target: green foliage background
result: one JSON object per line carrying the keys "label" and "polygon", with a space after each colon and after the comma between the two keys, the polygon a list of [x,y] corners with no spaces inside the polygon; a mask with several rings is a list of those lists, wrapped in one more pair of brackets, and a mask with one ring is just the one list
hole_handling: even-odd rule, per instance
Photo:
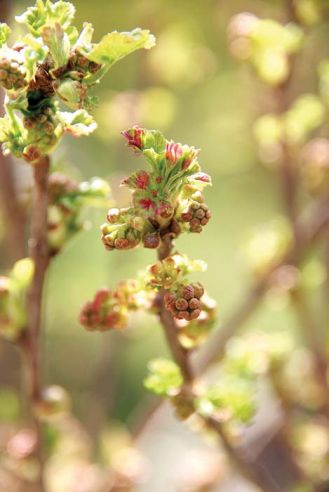
{"label": "green foliage background", "polygon": [[[239,65],[230,58],[226,38],[226,28],[229,18],[237,12],[248,11],[280,19],[280,2],[260,1],[178,0],[76,0],[78,25],[87,20],[94,24],[96,40],[110,30],[130,30],[137,26],[151,30],[157,37],[157,47],[150,51],[135,53],[111,69],[99,91],[101,103],[94,113],[100,127],[91,137],[75,140],[68,138],[56,152],[55,163],[66,172],[72,164],[71,174],[83,179],[96,175],[111,179],[114,197],[121,206],[127,203],[128,195],[116,186],[120,179],[138,166],[138,162],[127,149],[119,132],[132,124],[158,128],[169,138],[202,148],[200,159],[203,169],[213,177],[213,187],[207,191],[207,201],[213,213],[213,218],[202,235],[185,235],[177,240],[177,248],[194,258],[203,258],[210,266],[201,279],[219,306],[219,323],[231,313],[250,285],[250,276],[242,253],[250,230],[281,212],[280,198],[274,173],[259,163],[252,141],[252,122],[257,115],[271,107],[270,93],[251,77],[246,67]],[[139,401],[146,392],[142,385],[148,359],[166,354],[163,336],[154,319],[135,316],[127,332],[99,334],[85,332],[77,322],[80,306],[102,285],[113,286],[121,278],[134,277],[136,272],[154,259],[154,252],[143,249],[129,252],[106,252],[100,240],[99,225],[104,221],[105,211],[92,211],[89,218],[93,226],[73,240],[52,264],[47,282],[46,317],[47,340],[45,349],[46,381],[66,387],[73,397],[76,412],[88,425],[88,411],[93,380],[99,372],[102,353],[108,361],[108,367],[98,386],[98,398],[105,402],[107,415],[126,421],[132,416]],[[303,69],[295,93],[302,93],[305,86],[316,87],[315,67],[318,60],[329,53],[329,48],[325,48],[328,31],[320,25],[308,41]],[[271,305],[269,301],[248,324],[247,328],[266,330],[294,330],[294,318],[288,307]],[[2,384],[8,384],[16,374],[8,369],[1,374]],[[30,2],[16,1],[14,11],[19,14]]]}

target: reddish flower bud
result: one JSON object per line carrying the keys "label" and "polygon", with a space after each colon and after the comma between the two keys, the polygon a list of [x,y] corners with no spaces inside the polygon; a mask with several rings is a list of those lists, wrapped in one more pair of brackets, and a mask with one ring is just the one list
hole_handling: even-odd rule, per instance
{"label": "reddish flower bud", "polygon": [[149,175],[146,171],[140,171],[136,176],[136,184],[137,188],[142,189],[146,189],[148,185],[150,176]]}
{"label": "reddish flower bud", "polygon": [[183,148],[181,144],[180,143],[176,143],[173,141],[168,141],[166,144],[166,151],[165,155],[167,160],[174,164],[182,157],[183,153]]}
{"label": "reddish flower bud", "polygon": [[158,233],[149,233],[143,236],[143,244],[145,248],[155,249],[159,247],[160,241],[160,237]]}
{"label": "reddish flower bud", "polygon": [[180,311],[186,311],[188,309],[189,305],[188,301],[187,300],[183,298],[178,298],[175,303],[175,307]]}
{"label": "reddish flower bud", "polygon": [[128,143],[128,146],[130,146],[138,150],[143,150],[143,142],[142,138],[144,134],[144,130],[136,126],[126,131],[122,132],[122,134],[126,139]]}

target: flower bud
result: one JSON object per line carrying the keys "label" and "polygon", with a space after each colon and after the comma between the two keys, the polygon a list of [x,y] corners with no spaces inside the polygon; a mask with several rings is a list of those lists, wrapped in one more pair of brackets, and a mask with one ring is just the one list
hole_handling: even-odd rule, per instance
{"label": "flower bud", "polygon": [[180,220],[189,224],[189,231],[191,232],[198,233],[202,232],[203,227],[208,223],[211,217],[211,213],[208,207],[205,203],[201,203],[193,201],[187,210],[181,214]]}
{"label": "flower bud", "polygon": [[68,394],[65,389],[59,386],[53,385],[54,386],[49,386],[43,389],[40,399],[35,403],[35,411],[38,417],[43,420],[47,420],[55,418],[64,415],[70,411],[71,403],[70,398]]}
{"label": "flower bud", "polygon": [[175,290],[168,293],[164,296],[164,301],[166,309],[177,319],[189,321],[197,318],[200,316],[202,308],[202,303],[200,300],[204,293],[204,287],[199,283],[192,283],[194,284],[181,285]]}
{"label": "flower bud", "polygon": [[144,235],[143,240],[143,244],[145,248],[155,249],[159,247],[160,243],[160,237],[158,233],[148,233]]}
{"label": "flower bud", "polygon": [[126,131],[122,132],[122,134],[126,139],[128,143],[128,147],[129,146],[137,150],[143,150],[143,137],[144,133],[145,133],[143,129],[136,126]]}

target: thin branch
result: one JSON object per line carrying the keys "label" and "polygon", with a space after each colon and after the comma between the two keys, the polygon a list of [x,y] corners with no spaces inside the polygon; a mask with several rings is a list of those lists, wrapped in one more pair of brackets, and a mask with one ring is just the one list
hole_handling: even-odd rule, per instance
{"label": "thin branch", "polygon": [[[28,322],[27,335],[26,339],[22,345],[27,371],[27,388],[30,406],[33,414],[33,407],[36,401],[38,401],[41,395],[41,387],[40,366],[41,352],[40,348],[41,340],[42,302],[45,277],[49,261],[47,233],[48,186],[48,177],[50,162],[49,157],[44,157],[37,162],[34,166],[34,200],[32,213],[31,238],[29,242],[30,254],[34,264],[34,275],[31,287],[28,293],[27,300]],[[37,492],[45,492],[43,480],[43,463],[42,434],[41,423],[34,416],[33,423],[37,438],[37,445],[36,454],[39,464],[39,475],[36,482]]]}
{"label": "thin branch", "polygon": [[[193,384],[195,377],[190,362],[189,352],[182,347],[177,336],[178,332],[178,327],[175,320],[165,307],[164,300],[164,289],[160,293],[160,311],[159,318],[167,339],[170,350],[174,359],[181,371],[184,382],[184,388],[181,393],[181,396],[188,395],[185,397],[193,396]],[[215,431],[221,440],[223,446],[233,464],[245,478],[259,487],[264,492],[279,492],[279,489],[270,478],[259,473],[253,463],[248,463],[242,458],[237,450],[232,447],[222,427],[222,424],[213,417],[204,417],[199,415],[202,419],[207,427]],[[158,251],[159,260],[162,260],[171,254],[173,245],[169,234],[164,239]]]}
{"label": "thin branch", "polygon": [[[5,157],[0,151],[0,194],[1,208],[7,234],[6,238],[8,245],[6,250],[9,257],[8,259],[10,263],[25,256],[25,224],[26,220],[23,208],[19,202],[16,189],[13,171],[13,163],[11,157]],[[2,0],[0,3],[0,22],[8,22],[11,1],[7,0]],[[3,115],[4,110],[3,105],[4,97],[4,93],[1,89],[0,100],[0,114]]]}

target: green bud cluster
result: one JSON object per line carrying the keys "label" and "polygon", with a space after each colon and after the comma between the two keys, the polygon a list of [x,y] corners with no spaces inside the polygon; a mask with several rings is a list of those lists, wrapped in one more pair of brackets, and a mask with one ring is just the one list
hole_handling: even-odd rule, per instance
{"label": "green bud cluster", "polygon": [[134,208],[123,208],[121,209],[113,208],[108,211],[107,218],[108,223],[105,223],[101,226],[102,238],[103,243],[108,250],[123,250],[135,248],[142,240],[147,243],[146,248],[158,247],[160,241],[151,224],[143,218],[138,216]]}
{"label": "green bud cluster", "polygon": [[9,340],[16,340],[22,331],[26,328],[27,318],[26,307],[25,303],[27,291],[31,283],[33,275],[33,264],[29,258],[17,261],[8,276],[0,276],[0,335]]}
{"label": "green bud cluster", "polygon": [[99,178],[92,178],[91,181],[79,183],[59,173],[52,173],[49,178],[48,187],[49,198],[48,215],[48,242],[51,256],[57,254],[76,233],[83,229],[85,224],[81,219],[83,209],[88,206],[97,207],[105,207],[109,200],[110,189],[108,184],[103,180]]}
{"label": "green bud cluster", "polygon": [[[132,189],[132,206],[128,208],[110,210],[107,217],[107,223],[103,224],[101,228],[103,242],[107,249],[131,249],[141,244],[147,248],[158,248],[162,239],[169,234],[174,239],[184,230],[192,232],[201,231],[202,227],[209,221],[210,213],[201,194],[201,190],[210,183],[210,177],[201,171],[197,158],[199,151],[192,147],[166,140],[160,132],[134,127],[122,133],[136,153],[143,155],[151,166],[151,171],[139,170],[124,180],[122,184]],[[187,220],[190,207],[193,208],[189,228],[186,227]],[[198,199],[198,210],[194,209]]]}
{"label": "green bud cluster", "polygon": [[0,86],[4,89],[8,91],[19,91],[27,86],[27,82],[26,77],[27,73],[24,65],[24,61],[20,55],[17,51],[9,49],[5,51],[0,49]]}
{"label": "green bud cluster", "polygon": [[249,62],[256,71],[259,77],[267,83],[274,86],[282,84],[288,77],[290,72],[289,63],[289,58],[300,50],[304,37],[303,32],[296,24],[290,23],[285,26],[271,19],[261,19],[254,15],[249,13],[241,13],[232,18],[228,31],[231,53],[240,60]]}
{"label": "green bud cluster", "polygon": [[[7,92],[5,103],[6,114],[0,121],[0,139],[5,153],[10,152],[30,163],[34,163],[54,149],[65,132],[72,133],[76,136],[87,135],[97,128],[94,120],[86,110],[92,106],[92,97],[89,92],[100,80],[114,63],[138,49],[144,48],[149,49],[154,45],[154,37],[147,31],[136,29],[131,32],[113,32],[103,37],[99,43],[92,43],[93,27],[87,22],[80,33],[72,24],[75,9],[71,3],[61,0],[54,3],[49,0],[37,0],[35,6],[29,8],[15,20],[27,28],[30,33],[23,37],[21,43],[8,48],[7,41],[10,30],[6,24],[0,24],[0,84]],[[75,112],[64,112],[59,110],[59,101],[64,102],[66,106]],[[44,110],[51,110],[52,114],[47,114]]]}

